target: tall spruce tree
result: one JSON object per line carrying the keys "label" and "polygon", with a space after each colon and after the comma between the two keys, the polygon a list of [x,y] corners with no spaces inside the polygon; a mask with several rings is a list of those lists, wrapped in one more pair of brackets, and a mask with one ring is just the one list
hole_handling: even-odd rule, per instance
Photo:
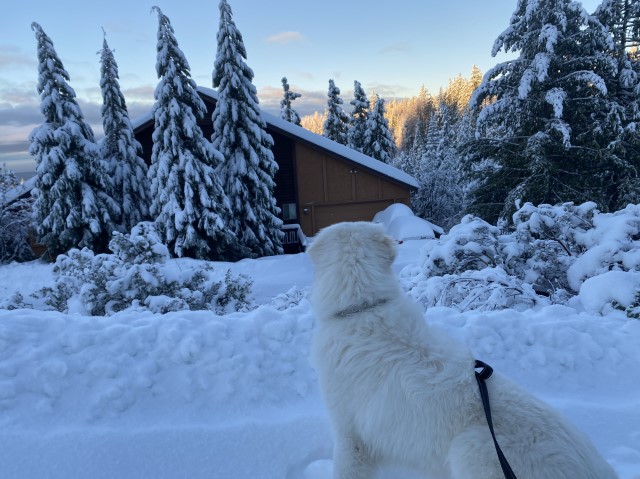
{"label": "tall spruce tree", "polygon": [[117,227],[122,232],[129,232],[134,225],[148,218],[149,198],[149,182],[147,178],[148,168],[141,156],[142,148],[139,142],[135,139],[124,96],[121,91],[119,83],[118,67],[113,52],[108,45],[105,34],[100,60],[101,64],[101,78],[100,83],[103,101],[103,105],[101,110],[105,137],[99,143],[101,156],[107,167],[109,175],[113,181],[112,196],[114,200],[120,207],[120,215],[114,219]]}
{"label": "tall spruce tree", "polygon": [[289,85],[286,77],[282,77],[283,92],[284,90],[283,98],[280,103],[281,109],[281,118],[287,121],[295,124],[299,126],[301,125],[301,119],[297,112],[292,108],[292,102],[297,98],[301,97],[301,93],[292,92]]}
{"label": "tall spruce tree", "polygon": [[367,122],[370,106],[370,102],[360,82],[356,80],[354,83],[354,99],[349,102],[353,107],[350,117],[347,137],[349,146],[358,151],[362,151],[364,146],[364,140],[367,127]]}
{"label": "tall spruce tree", "polygon": [[627,161],[633,164],[640,171],[640,56],[637,49],[640,45],[640,2],[629,0],[603,0],[595,13],[596,17],[607,27],[611,34],[614,45],[611,53],[619,68],[615,75],[605,76],[609,97],[616,108],[612,109],[609,115],[609,124],[620,129],[616,139],[607,145],[608,150],[613,150]]}
{"label": "tall spruce tree", "polygon": [[153,146],[151,164],[148,175],[151,181],[151,213],[162,237],[174,255],[216,260],[236,259],[236,240],[225,224],[224,218],[230,215],[229,203],[216,173],[216,167],[223,161],[223,157],[204,136],[197,123],[206,113],[206,108],[196,89],[196,83],[191,77],[189,65],[183,53],[180,49],[169,20],[157,6],[152,8],[158,13],[157,56],[156,69],[159,81],[155,91]]}
{"label": "tall spruce tree", "polygon": [[225,190],[231,202],[231,212],[226,218],[227,224],[253,256],[282,254],[282,220],[277,216],[279,212],[273,193],[275,185],[274,180],[278,167],[272,152],[273,139],[266,131],[266,124],[260,112],[256,89],[252,82],[253,72],[245,62],[247,56],[242,36],[232,19],[232,11],[226,0],[221,0],[219,4],[220,14],[219,29],[217,35],[217,52],[214,64],[213,86],[218,89],[218,100],[212,116],[213,124],[213,144],[225,157],[219,169]]}
{"label": "tall spruce tree", "polygon": [[108,194],[111,188],[109,175],[100,157],[91,127],[84,119],[74,91],[68,84],[69,76],[55,50],[52,42],[38,23],[32,22],[32,29],[36,35],[39,66],[39,75],[37,90],[41,97],[41,111],[45,122],[33,130],[29,136],[30,146],[29,151],[36,161],[36,183],[32,193],[35,197],[34,210],[37,233],[40,242],[47,245],[49,254],[53,257],[75,247],[87,247],[97,252],[106,251],[113,225],[112,219],[119,215],[119,207]]}
{"label": "tall spruce tree", "polygon": [[343,111],[342,107],[343,101],[340,97],[340,90],[335,84],[333,79],[329,79],[327,113],[323,128],[323,136],[344,145],[348,145],[348,140],[347,136],[349,121],[349,116]]}
{"label": "tall spruce tree", "polygon": [[596,18],[587,14],[578,2],[567,0],[519,0],[510,25],[496,40],[492,51],[518,52],[518,58],[499,64],[488,72],[472,97],[471,106],[480,111],[477,121],[477,140],[468,144],[467,170],[480,183],[473,193],[471,210],[494,222],[499,217],[509,220],[518,202],[530,201],[535,204],[595,200],[603,210],[615,208],[618,200],[633,188],[634,169],[607,150],[602,150],[602,126],[611,110],[603,77],[615,73],[616,66],[606,52],[612,47],[606,30]]}
{"label": "tall spruce tree", "polygon": [[385,100],[376,94],[374,94],[373,107],[368,117],[366,124],[366,128],[363,140],[363,145],[362,152],[367,155],[389,164],[391,163],[395,153],[395,144],[385,116]]}

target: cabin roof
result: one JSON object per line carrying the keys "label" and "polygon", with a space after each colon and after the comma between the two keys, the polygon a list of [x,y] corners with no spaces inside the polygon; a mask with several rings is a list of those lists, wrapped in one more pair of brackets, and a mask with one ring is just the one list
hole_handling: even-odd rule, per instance
{"label": "cabin roof", "polygon": [[[262,117],[269,127],[287,136],[292,137],[319,149],[339,156],[365,168],[417,190],[419,185],[414,177],[390,165],[310,131],[304,128],[261,110]],[[153,111],[132,121],[135,130],[153,120]],[[210,88],[198,86],[197,90],[203,95],[217,101],[218,97],[218,92]]]}

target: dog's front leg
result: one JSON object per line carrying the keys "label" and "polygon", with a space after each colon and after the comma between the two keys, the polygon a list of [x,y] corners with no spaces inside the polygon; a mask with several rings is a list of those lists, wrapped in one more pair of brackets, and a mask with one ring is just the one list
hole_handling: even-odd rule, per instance
{"label": "dog's front leg", "polygon": [[333,479],[369,479],[372,475],[374,467],[374,462],[368,450],[361,440],[350,435],[343,435],[336,438],[336,442],[334,448],[334,464]]}

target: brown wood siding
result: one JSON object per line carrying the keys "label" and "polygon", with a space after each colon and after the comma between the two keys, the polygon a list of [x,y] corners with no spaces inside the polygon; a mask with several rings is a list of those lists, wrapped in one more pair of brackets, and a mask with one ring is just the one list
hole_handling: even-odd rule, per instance
{"label": "brown wood siding", "polygon": [[381,188],[383,183],[382,178],[364,170],[360,169],[355,173],[354,177],[356,189],[356,198],[359,200],[377,200],[383,197]]}
{"label": "brown wood siding", "polygon": [[324,156],[325,166],[325,174],[324,181],[326,185],[327,195],[328,202],[342,202],[355,200],[353,189],[353,167],[347,163],[338,161],[328,156]]}
{"label": "brown wood siding", "polygon": [[393,182],[349,161],[301,143],[296,143],[296,168],[298,183],[298,197],[300,204],[300,224],[304,233],[309,236],[313,236],[322,228],[341,221],[370,221],[375,214],[395,202],[409,204],[410,194],[409,187]]}
{"label": "brown wood siding", "polygon": [[322,203],[327,201],[324,178],[324,155],[318,151],[307,148],[300,144],[296,144],[296,165],[298,189],[298,196],[301,205],[309,203]]}

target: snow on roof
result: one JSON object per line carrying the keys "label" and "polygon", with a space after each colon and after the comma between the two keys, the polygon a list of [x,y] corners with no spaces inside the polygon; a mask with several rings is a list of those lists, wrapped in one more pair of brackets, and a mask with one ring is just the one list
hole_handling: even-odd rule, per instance
{"label": "snow on roof", "polygon": [[4,204],[0,205],[1,206],[9,205],[15,201],[19,198],[32,190],[35,185],[36,177],[37,176],[33,176],[22,183],[11,189],[6,192],[4,199]]}
{"label": "snow on roof", "polygon": [[[417,189],[419,185],[414,177],[390,165],[326,138],[276,116],[265,112],[261,110],[263,118],[267,124],[286,133],[329,152],[334,153],[366,168]],[[218,92],[210,88],[199,86],[196,88],[201,93],[210,97],[217,101],[218,97]]]}
{"label": "snow on roof", "polygon": [[148,111],[150,112],[131,120],[132,128],[135,130],[139,128],[146,123],[153,120],[154,119],[153,108]]}
{"label": "snow on roof", "polygon": [[[333,153],[394,180],[414,188],[420,187],[417,180],[412,176],[390,165],[326,138],[287,121],[276,116],[265,112],[261,110],[262,117],[268,125],[322,149]],[[133,128],[136,129],[153,119],[153,111],[152,111],[132,121]],[[201,93],[217,101],[218,99],[218,91],[210,88],[199,86],[196,89]]]}

